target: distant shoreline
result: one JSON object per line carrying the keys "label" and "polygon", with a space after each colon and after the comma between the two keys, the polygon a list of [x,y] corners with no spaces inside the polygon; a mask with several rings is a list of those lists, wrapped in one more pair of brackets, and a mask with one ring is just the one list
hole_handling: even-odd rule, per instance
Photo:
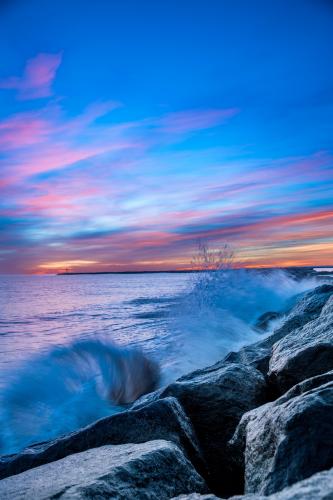
{"label": "distant shoreline", "polygon": [[98,275],[119,274],[150,274],[173,273],[186,273],[203,272],[203,270],[168,270],[164,271],[160,270],[162,271],[112,271],[90,272],[67,272],[57,273],[58,276],[71,275]]}
{"label": "distant shoreline", "polygon": [[[84,275],[108,275],[112,274],[119,275],[142,274],[161,274],[165,273],[170,274],[199,273],[207,271],[205,270],[196,270],[190,269],[188,270],[162,270],[140,271],[115,271],[77,272],[64,272],[56,273],[56,275],[61,276]],[[281,270],[298,271],[302,270],[307,271],[315,275],[317,274],[314,268],[321,269],[333,268],[333,266],[325,265],[327,266],[318,266],[282,267],[260,268],[262,267],[254,268],[241,268],[241,269],[266,271],[273,270]],[[329,271],[322,271],[325,272]]]}

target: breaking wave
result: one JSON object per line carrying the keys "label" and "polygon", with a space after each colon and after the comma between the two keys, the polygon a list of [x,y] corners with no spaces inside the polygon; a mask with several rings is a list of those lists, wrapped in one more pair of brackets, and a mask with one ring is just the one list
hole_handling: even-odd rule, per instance
{"label": "breaking wave", "polygon": [[[165,379],[169,382],[173,374],[182,375],[194,369],[206,366],[219,360],[230,351],[239,349],[243,345],[254,342],[262,337],[263,333],[258,333],[256,322],[262,314],[269,311],[282,313],[288,310],[294,303],[299,295],[315,287],[318,283],[316,279],[304,277],[296,279],[293,275],[283,270],[274,270],[264,271],[240,269],[230,270],[210,271],[193,275],[191,291],[179,299],[176,307],[176,312],[171,319],[172,329],[177,335],[172,342],[177,346],[172,360],[169,364]],[[282,318],[271,322],[265,334],[269,334],[283,319],[283,313]]]}
{"label": "breaking wave", "polygon": [[121,349],[104,341],[95,339],[93,340],[77,342],[65,347],[53,349],[46,355],[31,359],[23,365],[9,382],[3,394],[2,401],[0,450],[4,453],[11,453],[34,442],[50,439],[66,432],[70,432],[106,415],[120,411],[143,394],[152,391],[157,387],[159,378],[159,369],[157,364],[143,355],[140,351],[132,349]]}

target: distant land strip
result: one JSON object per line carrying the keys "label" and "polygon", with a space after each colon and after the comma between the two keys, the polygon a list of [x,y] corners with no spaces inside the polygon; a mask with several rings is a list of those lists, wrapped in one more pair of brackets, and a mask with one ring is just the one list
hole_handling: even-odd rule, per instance
{"label": "distant land strip", "polygon": [[[100,271],[92,272],[94,271],[80,272],[63,272],[55,273],[59,276],[84,275],[106,275],[113,274],[117,275],[142,274],[153,274],[170,273],[174,274],[179,273],[198,273],[210,271],[214,271],[215,270],[203,269],[199,270],[193,269],[186,270],[162,270],[140,271]],[[333,270],[333,265],[326,265],[324,266],[302,266],[298,267],[294,266],[290,267],[280,267],[260,268],[262,267],[254,268],[238,268],[241,269],[246,269],[249,271],[253,270],[262,272],[274,270],[287,270],[293,272],[301,272],[301,271],[315,275],[318,273],[313,268],[320,269],[327,269],[332,268]],[[323,270],[322,273],[332,273],[332,271]],[[237,267],[232,269],[238,269]]]}
{"label": "distant land strip", "polygon": [[95,275],[116,274],[150,274],[155,273],[153,274],[166,273],[186,273],[203,272],[206,270],[164,270],[166,271],[160,270],[154,270],[150,271],[110,271],[88,272],[61,272],[56,274],[60,276],[67,275]]}

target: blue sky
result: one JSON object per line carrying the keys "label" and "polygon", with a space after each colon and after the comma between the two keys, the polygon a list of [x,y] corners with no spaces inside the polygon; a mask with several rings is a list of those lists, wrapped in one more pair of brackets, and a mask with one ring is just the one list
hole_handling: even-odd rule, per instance
{"label": "blue sky", "polygon": [[0,270],[14,272],[46,272],[68,267],[82,270],[155,269],[187,267],[199,237],[218,247],[227,240],[237,247],[241,265],[326,264],[332,260],[333,185],[332,135],[333,99],[333,67],[331,60],[333,45],[333,5],[328,1],[186,1],[58,1],[14,0],[0,5],[0,147],[1,231]]}

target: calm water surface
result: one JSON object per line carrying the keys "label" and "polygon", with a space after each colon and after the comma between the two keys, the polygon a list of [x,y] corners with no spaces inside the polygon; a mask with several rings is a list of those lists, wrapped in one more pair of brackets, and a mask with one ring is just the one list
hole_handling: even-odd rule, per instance
{"label": "calm water surface", "polygon": [[161,274],[51,276],[2,276],[0,283],[0,374],[35,353],[49,350],[51,346],[67,344],[78,339],[97,337],[102,336],[119,345],[131,345],[151,353],[156,352],[167,339],[169,332],[166,324],[172,314],[174,300],[188,289],[191,282],[191,274]]}

